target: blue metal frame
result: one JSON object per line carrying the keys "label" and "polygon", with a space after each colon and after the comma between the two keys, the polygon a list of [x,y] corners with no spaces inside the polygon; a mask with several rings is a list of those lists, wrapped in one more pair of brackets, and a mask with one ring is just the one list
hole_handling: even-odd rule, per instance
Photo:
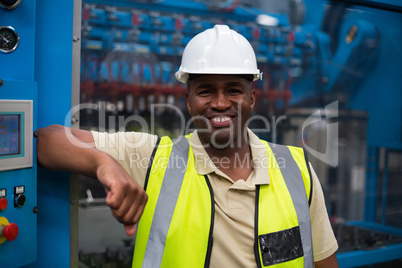
{"label": "blue metal frame", "polygon": [[378,9],[389,11],[402,13],[402,5],[400,2],[396,2],[399,0],[384,0],[380,1],[364,0],[329,0],[335,3],[351,4],[354,5],[368,7]]}
{"label": "blue metal frame", "polygon": [[[390,261],[402,258],[402,243],[397,244],[388,245],[375,248],[374,246],[372,250],[359,250],[337,254],[338,263],[340,267],[344,268],[353,267],[357,267]],[[402,229],[395,228],[365,221],[357,221],[353,222],[348,222],[348,225],[357,226],[368,229],[386,233],[391,233],[398,236],[402,236]]]}
{"label": "blue metal frame", "polygon": [[391,245],[371,251],[360,250],[344,253],[337,254],[338,264],[339,262],[339,267],[345,268],[354,267],[359,267],[379,263],[385,262],[401,258],[402,254],[402,244],[397,244],[395,245]]}
{"label": "blue metal frame", "polygon": [[[163,11],[175,13],[179,13],[195,15],[208,15],[217,19],[222,18],[229,19],[233,19],[245,21],[249,21],[254,20],[255,16],[263,13],[261,10],[252,8],[237,7],[236,9],[231,12],[221,12],[210,10],[208,8],[205,4],[201,2],[181,0],[167,0],[161,1],[157,3],[152,4],[144,3],[139,3],[134,1],[126,0],[87,0],[83,2],[92,3],[115,6],[121,6],[125,7],[128,6],[145,10],[159,11]],[[286,20],[287,20],[287,15],[279,15]]]}
{"label": "blue metal frame", "polygon": [[[71,106],[72,45],[73,9],[74,1],[50,0],[41,0],[36,2],[35,64],[35,79],[38,84],[38,127],[43,127],[53,124],[63,124]],[[70,267],[70,177],[69,173],[51,172],[38,167],[38,261],[27,267]]]}

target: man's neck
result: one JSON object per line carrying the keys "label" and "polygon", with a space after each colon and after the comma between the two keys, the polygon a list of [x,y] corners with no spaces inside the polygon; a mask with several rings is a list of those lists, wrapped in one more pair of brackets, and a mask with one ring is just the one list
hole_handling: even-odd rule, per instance
{"label": "man's neck", "polygon": [[224,148],[218,148],[211,146],[206,146],[205,149],[211,160],[217,168],[230,177],[234,182],[241,179],[246,180],[253,170],[251,149],[247,141],[243,141],[240,146],[231,146]]}

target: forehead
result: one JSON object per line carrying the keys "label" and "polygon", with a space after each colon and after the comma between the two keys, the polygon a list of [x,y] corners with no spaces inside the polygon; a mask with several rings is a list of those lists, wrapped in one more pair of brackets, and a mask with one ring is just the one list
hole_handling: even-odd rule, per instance
{"label": "forehead", "polygon": [[188,84],[189,89],[194,88],[196,88],[203,85],[208,85],[212,87],[216,87],[228,85],[237,85],[245,87],[245,88],[251,86],[252,82],[240,76],[232,75],[218,75],[212,74],[214,75],[198,75],[194,78],[189,80],[187,84]]}

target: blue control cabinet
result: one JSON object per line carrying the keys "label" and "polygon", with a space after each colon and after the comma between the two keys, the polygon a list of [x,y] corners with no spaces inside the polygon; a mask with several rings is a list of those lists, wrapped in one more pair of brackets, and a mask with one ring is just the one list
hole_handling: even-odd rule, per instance
{"label": "blue control cabinet", "polygon": [[[19,43],[15,50],[9,53],[0,52],[0,62],[2,66],[0,73],[0,126],[1,130],[0,148],[0,226],[3,230],[3,235],[0,235],[0,267],[19,267],[36,261],[37,257],[37,173],[36,160],[36,147],[33,136],[33,131],[37,126],[37,110],[38,88],[37,84],[34,80],[34,64],[35,6],[35,1],[21,1],[21,4],[14,9],[8,9],[0,8],[0,27],[9,26],[13,28],[20,38]],[[12,231],[6,229],[13,225]],[[21,163],[28,159],[28,164]],[[15,100],[10,103],[4,100]],[[29,106],[30,111],[25,110]]]}
{"label": "blue control cabinet", "polygon": [[[12,9],[0,8],[0,26],[11,26],[19,36],[19,43],[17,48],[9,53],[0,52],[0,62],[3,66],[0,70],[0,113],[6,114],[6,110],[3,104],[8,100],[21,100],[32,105],[31,122],[26,115],[20,129],[28,126],[32,129],[24,135],[33,148],[29,153],[32,165],[8,169],[3,167],[1,161],[13,156],[0,155],[0,198],[4,191],[7,202],[6,208],[0,212],[0,225],[15,223],[18,228],[18,236],[12,241],[0,237],[0,267],[12,268],[17,267],[70,267],[70,185],[69,174],[46,171],[37,167],[35,129],[53,124],[63,124],[71,105],[72,40],[73,12],[74,1],[32,0],[22,0],[16,8]],[[26,201],[20,208],[13,200],[20,195],[22,190]],[[5,233],[15,235],[15,229],[11,229]],[[0,201],[0,209],[6,201]],[[6,129],[0,122],[0,128]],[[21,203],[24,198],[16,200]]]}

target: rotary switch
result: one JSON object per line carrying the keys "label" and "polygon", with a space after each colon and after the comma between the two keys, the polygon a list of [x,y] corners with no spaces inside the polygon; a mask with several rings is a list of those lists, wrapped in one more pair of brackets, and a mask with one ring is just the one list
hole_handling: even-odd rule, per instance
{"label": "rotary switch", "polygon": [[14,188],[14,207],[20,207],[24,206],[24,205],[26,201],[26,196],[24,194],[25,190],[25,186],[17,186],[15,187]]}
{"label": "rotary switch", "polygon": [[15,201],[14,199],[15,203],[14,206],[17,207],[21,207],[25,204],[26,200],[26,198],[24,194],[18,194],[17,196],[16,194]]}
{"label": "rotary switch", "polygon": [[9,241],[13,241],[17,238],[19,230],[17,225],[14,223],[9,223],[7,219],[3,217],[0,217],[0,244],[4,243],[7,239]]}

